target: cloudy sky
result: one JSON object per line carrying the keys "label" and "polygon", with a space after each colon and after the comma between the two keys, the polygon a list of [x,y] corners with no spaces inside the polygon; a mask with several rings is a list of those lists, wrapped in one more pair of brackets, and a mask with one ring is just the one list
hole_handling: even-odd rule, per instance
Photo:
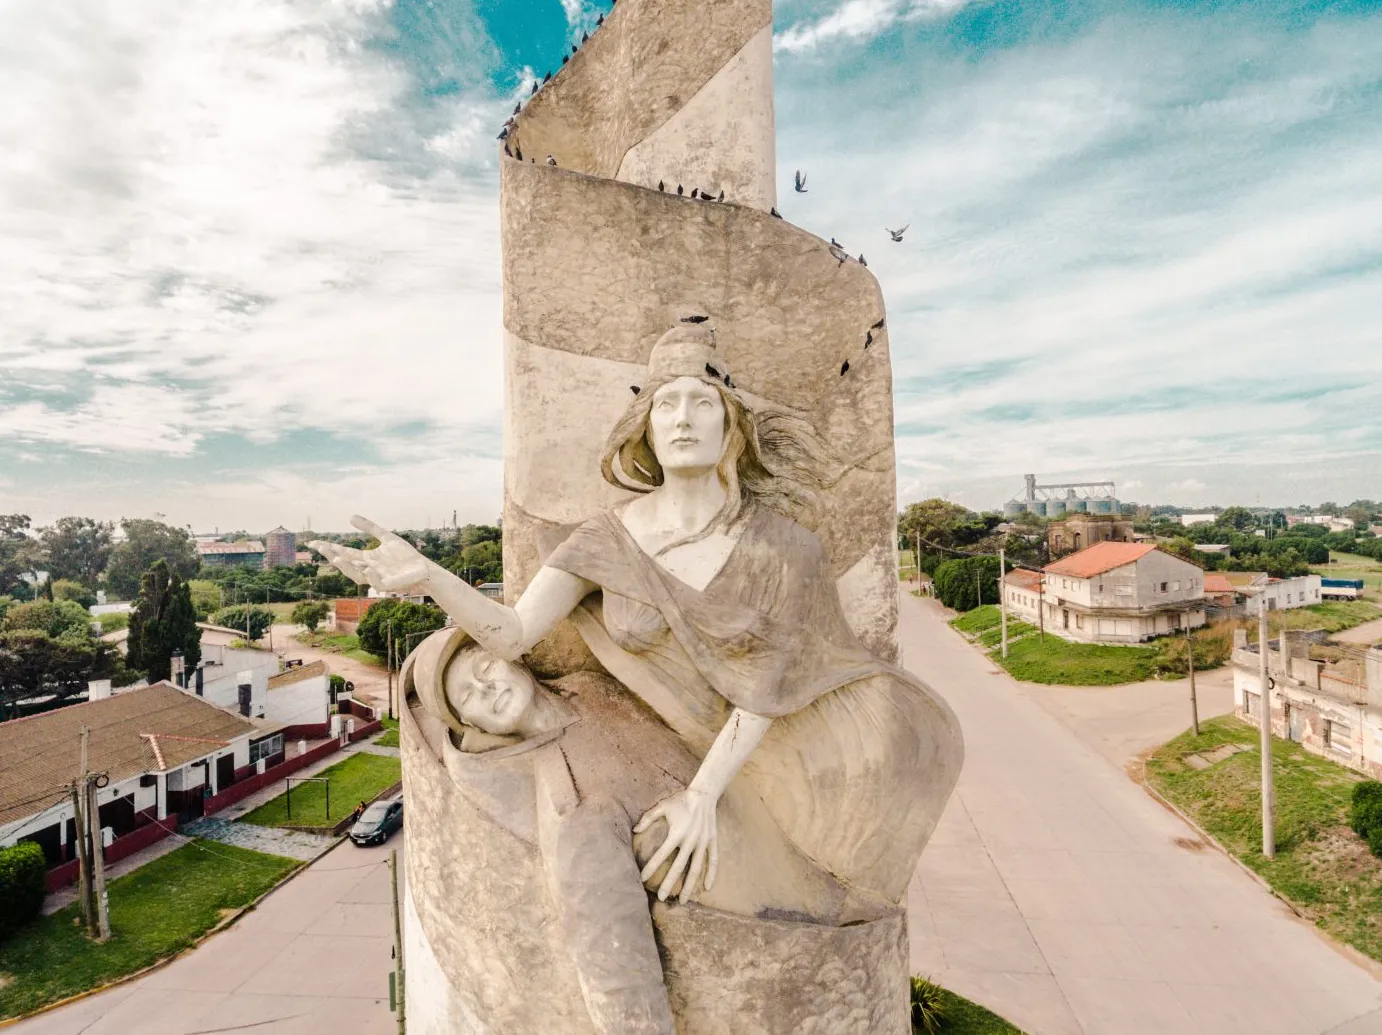
{"label": "cloudy sky", "polygon": [[[1025,471],[1047,480],[1115,479],[1121,498],[1146,502],[1280,504],[1382,496],[1382,3],[778,0],[776,32],[779,159],[786,217],[867,255],[888,299],[894,351],[901,500],[936,494],[990,508],[1019,491]],[[73,0],[57,4],[0,2],[0,512],[166,517],[202,529],[342,526],[356,509],[398,526],[494,519],[501,507],[499,247],[494,132],[530,70],[546,71],[606,4],[588,0]],[[810,172],[809,196],[786,190],[796,167]],[[912,225],[904,245],[888,243],[883,226]]]}

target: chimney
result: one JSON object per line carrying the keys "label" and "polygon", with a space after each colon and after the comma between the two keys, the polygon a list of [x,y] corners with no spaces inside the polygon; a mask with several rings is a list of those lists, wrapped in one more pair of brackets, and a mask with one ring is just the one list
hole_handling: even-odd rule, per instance
{"label": "chimney", "polygon": [[112,696],[112,680],[108,679],[88,681],[88,701],[94,701],[106,699]]}
{"label": "chimney", "polygon": [[174,684],[181,688],[185,688],[185,663],[184,654],[181,649],[174,649],[171,653],[170,661],[171,677]]}
{"label": "chimney", "polygon": [[202,666],[198,665],[195,671],[195,692],[197,696],[204,696],[204,670]]}

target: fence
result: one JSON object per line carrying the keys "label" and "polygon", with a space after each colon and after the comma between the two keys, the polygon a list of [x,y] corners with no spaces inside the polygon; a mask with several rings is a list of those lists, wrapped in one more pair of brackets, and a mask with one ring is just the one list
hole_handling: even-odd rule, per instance
{"label": "fence", "polygon": [[[154,820],[114,840],[104,851],[104,862],[109,865],[126,858],[176,832],[178,825],[177,815],[171,815],[161,821]],[[79,862],[74,859],[47,870],[45,877],[46,890],[50,893],[75,882],[78,876]]]}
{"label": "fence", "polygon": [[288,759],[276,766],[233,785],[205,800],[204,812],[207,816],[238,802],[256,791],[288,776],[306,766],[339,750],[339,740],[333,738],[295,757]]}

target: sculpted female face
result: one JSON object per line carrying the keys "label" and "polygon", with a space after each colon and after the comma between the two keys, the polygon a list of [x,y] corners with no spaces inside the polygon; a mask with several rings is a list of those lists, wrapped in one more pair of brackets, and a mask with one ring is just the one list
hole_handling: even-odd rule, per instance
{"label": "sculpted female face", "polygon": [[723,452],[725,435],[725,406],[720,393],[713,387],[694,377],[682,376],[657,389],[653,397],[649,419],[649,439],[657,459],[664,470],[677,470],[713,468],[719,463]]}
{"label": "sculpted female face", "polygon": [[504,660],[486,651],[477,649],[468,651],[456,657],[447,668],[445,679],[446,696],[459,718],[464,722],[491,734],[508,735],[518,731],[523,719],[533,705],[536,689],[534,679],[526,668]]}

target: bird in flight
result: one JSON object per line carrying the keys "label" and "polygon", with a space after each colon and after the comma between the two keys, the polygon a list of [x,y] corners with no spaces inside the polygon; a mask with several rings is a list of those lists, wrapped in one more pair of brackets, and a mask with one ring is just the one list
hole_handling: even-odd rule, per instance
{"label": "bird in flight", "polygon": [[797,170],[794,175],[794,191],[801,193],[805,193],[809,192],[806,186],[807,176],[801,170]]}
{"label": "bird in flight", "polygon": [[901,229],[895,230],[885,228],[890,237],[893,242],[899,243],[903,241],[903,236],[909,228],[910,224],[906,224]]}

